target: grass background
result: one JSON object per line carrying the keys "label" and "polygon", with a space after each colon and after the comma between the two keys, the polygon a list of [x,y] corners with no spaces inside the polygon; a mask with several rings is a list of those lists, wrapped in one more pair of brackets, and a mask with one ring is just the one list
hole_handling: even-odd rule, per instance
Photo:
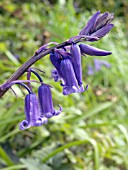
{"label": "grass background", "polygon": [[[4,83],[24,62],[28,60],[41,45],[51,41],[55,41],[60,43],[73,36],[77,35],[86,23],[90,16],[99,10],[103,13],[107,11],[115,13],[115,18],[113,22],[115,26],[108,35],[99,41],[90,44],[105,50],[112,51],[112,55],[105,57],[82,57],[83,73],[83,81],[84,85],[89,84],[89,89],[85,93],[79,94],[72,94],[68,96],[63,96],[61,87],[51,79],[51,71],[53,68],[49,60],[49,55],[34,64],[34,66],[45,71],[45,75],[42,75],[44,82],[48,83],[53,85],[52,94],[55,108],[59,104],[63,106],[63,112],[58,116],[49,120],[49,124],[39,127],[31,128],[25,131],[19,131],[18,124],[25,118],[24,111],[24,98],[27,92],[18,86],[12,86],[18,95],[17,99],[10,90],[5,95],[0,101],[1,110],[0,119],[0,170],[18,170],[22,169],[29,170],[115,170],[128,170],[128,110],[128,62],[127,58],[128,40],[128,34],[127,30],[128,26],[128,13],[127,15],[128,4],[127,0],[118,1],[110,0],[104,1],[98,0],[94,3],[92,0],[70,1],[62,0],[58,1],[24,0],[25,1],[17,0],[1,0],[0,5],[0,84]],[[93,59],[107,60],[111,65],[111,68],[108,69],[104,67],[98,72],[91,76],[87,76],[87,68],[89,64],[93,64]],[[35,92],[37,94],[38,84],[32,83]],[[21,79],[26,79],[26,75],[22,75]]]}

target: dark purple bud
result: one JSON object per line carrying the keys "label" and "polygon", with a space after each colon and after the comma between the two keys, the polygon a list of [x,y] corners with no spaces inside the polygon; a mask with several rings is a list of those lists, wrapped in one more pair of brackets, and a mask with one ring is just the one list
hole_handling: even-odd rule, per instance
{"label": "dark purple bud", "polygon": [[114,18],[114,13],[109,13],[108,17],[107,18],[106,24],[108,24],[112,22]]}
{"label": "dark purple bud", "polygon": [[72,56],[72,62],[76,77],[77,81],[78,81],[78,85],[81,87],[83,83],[82,82],[82,73],[81,58],[81,52],[78,44],[72,44],[71,47],[70,51]]}
{"label": "dark purple bud", "polygon": [[114,25],[113,24],[109,24],[101,28],[95,32],[91,34],[91,36],[95,36],[99,38],[101,38],[107,34],[108,34],[111,29],[112,29]]}
{"label": "dark purple bud", "polygon": [[113,26],[113,24],[110,24],[111,22],[114,18],[114,14],[112,13],[108,13],[108,12],[101,14],[100,13],[99,11],[95,13],[88,22],[86,26],[82,29],[79,35],[86,35],[99,38],[99,39],[106,35],[106,33],[107,35],[112,28]]}
{"label": "dark purple bud", "polygon": [[63,86],[63,94],[66,95],[73,93],[82,92],[83,88],[82,90],[79,89],[77,81],[74,70],[72,64],[71,60],[67,58],[68,59],[61,60],[61,63],[60,68],[65,81],[65,84]]}
{"label": "dark purple bud", "polygon": [[40,116],[49,118],[52,117],[56,115],[59,115],[61,113],[62,109],[63,108],[59,106],[60,108],[60,110],[55,110],[53,106],[52,96],[51,91],[49,86],[45,84],[44,84],[40,86],[38,90],[38,95],[40,106],[41,113],[42,115]]}
{"label": "dark purple bud", "polygon": [[93,27],[94,28],[92,28],[90,33],[92,33],[104,26],[106,25],[107,19],[107,18],[109,14],[107,11],[106,13],[102,14],[99,15]]}
{"label": "dark purple bud", "polygon": [[112,54],[113,53],[103,50],[99,49],[95,47],[89,46],[91,45],[84,44],[80,44],[79,46],[82,54],[87,54],[93,56],[93,55],[98,56],[104,56]]}
{"label": "dark purple bud", "polygon": [[20,130],[24,130],[30,128],[32,126],[41,126],[43,124],[47,123],[47,118],[45,117],[41,118],[39,114],[38,101],[38,100],[35,94],[31,93],[32,94],[28,94],[25,98],[25,110],[26,120],[24,120],[19,124],[19,128]]}
{"label": "dark purple bud", "polygon": [[84,28],[80,31],[79,35],[89,35],[90,32],[94,25],[96,20],[98,17],[100,13],[100,11],[99,11],[95,13],[89,20]]}

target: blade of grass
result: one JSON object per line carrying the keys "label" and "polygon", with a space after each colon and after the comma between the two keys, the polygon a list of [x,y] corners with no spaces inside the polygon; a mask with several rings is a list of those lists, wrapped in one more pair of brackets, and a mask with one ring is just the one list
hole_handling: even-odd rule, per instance
{"label": "blade of grass", "polygon": [[112,102],[105,102],[107,103],[99,104],[95,107],[89,111],[87,113],[80,116],[77,116],[69,119],[69,121],[73,122],[71,121],[75,122],[74,121],[84,120],[89,118],[101,112],[102,111],[107,109],[113,106],[114,103]]}
{"label": "blade of grass", "polygon": [[128,145],[128,133],[125,127],[121,124],[120,123],[117,127],[119,128],[124,135],[125,139]]}
{"label": "blade of grass", "polygon": [[7,134],[0,138],[0,142],[3,142],[8,138],[14,135],[20,131],[17,127],[16,129],[15,129]]}
{"label": "blade of grass", "polygon": [[6,50],[5,53],[10,60],[12,61],[14,65],[18,66],[19,64],[19,62],[12,53],[8,50]]}
{"label": "blade of grass", "polygon": [[42,160],[43,163],[47,162],[48,160],[60,152],[62,152],[64,150],[73,146],[76,146],[88,143],[91,143],[93,147],[94,151],[94,170],[98,170],[99,168],[99,153],[97,144],[95,140],[93,139],[85,139],[87,140],[82,140],[71,142],[67,144],[56,149],[44,158]]}
{"label": "blade of grass", "polygon": [[20,165],[16,165],[9,167],[0,169],[3,170],[16,170],[25,169],[26,167],[26,165],[22,165],[18,164]]}
{"label": "blade of grass", "polygon": [[0,145],[0,157],[5,161],[8,166],[14,165],[14,163],[13,162],[4,150]]}

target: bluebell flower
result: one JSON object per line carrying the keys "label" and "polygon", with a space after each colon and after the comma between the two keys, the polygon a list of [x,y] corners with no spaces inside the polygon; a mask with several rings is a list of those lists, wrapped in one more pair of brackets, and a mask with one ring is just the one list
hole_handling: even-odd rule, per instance
{"label": "bluebell flower", "polygon": [[24,130],[29,128],[33,126],[41,126],[43,124],[47,123],[47,118],[45,117],[41,117],[40,114],[38,103],[38,98],[36,96],[29,87],[23,83],[21,82],[31,82],[31,80],[15,80],[17,81],[7,82],[5,86],[6,88],[10,88],[12,85],[17,84],[21,85],[21,86],[25,87],[25,88],[28,92],[29,94],[26,95],[25,100],[25,105],[24,109],[26,117],[26,120],[24,120],[19,124],[19,128],[20,130]]}
{"label": "bluebell flower", "polygon": [[109,33],[109,32],[113,27],[115,25],[111,24],[111,22],[114,18],[114,14],[113,13],[109,13],[107,12],[103,14],[100,14],[100,11],[99,11],[95,13],[90,19],[87,23],[85,27],[80,31],[79,35],[85,35],[99,38],[99,39],[103,37],[104,36]]}
{"label": "bluebell flower", "polygon": [[47,118],[45,117],[42,118],[39,114],[38,100],[35,94],[33,93],[26,95],[25,100],[25,110],[26,120],[24,120],[19,124],[19,128],[20,130],[24,130],[30,128],[32,126],[41,126],[43,124],[47,123]]}
{"label": "bluebell flower", "polygon": [[60,106],[59,105],[60,109],[61,110],[55,110],[53,106],[52,97],[51,91],[50,88],[51,86],[47,84],[44,84],[42,79],[38,73],[32,69],[30,67],[29,71],[35,74],[39,80],[41,84],[41,85],[38,89],[38,94],[39,104],[40,114],[41,118],[45,118],[43,119],[49,118],[56,115],[60,114],[62,110],[62,107]]}
{"label": "bluebell flower", "polygon": [[68,58],[61,60],[61,63],[60,68],[65,81],[64,85],[63,86],[63,94],[66,95],[73,93],[81,92],[83,91],[79,89],[76,77],[72,63],[70,59]]}
{"label": "bluebell flower", "polygon": [[44,118],[42,117],[50,118],[52,117],[60,114],[62,110],[62,107],[60,106],[59,105],[60,109],[61,110],[55,110],[53,106],[52,96],[51,91],[49,85],[45,84],[43,84],[39,87],[38,91],[38,95],[39,101],[41,112],[41,117]]}
{"label": "bluebell flower", "polygon": [[72,43],[70,51],[72,56],[71,58],[72,62],[72,63],[76,77],[78,84],[81,88],[81,90],[82,88],[84,92],[84,88],[82,84],[83,84],[82,81],[82,72],[81,57],[81,52],[78,44],[74,44]]}
{"label": "bluebell flower", "polygon": [[87,54],[88,55],[94,56],[92,55],[99,56],[104,56],[112,54],[111,52],[99,49],[95,47],[85,44],[80,44],[79,46],[82,54],[85,55]]}
{"label": "bluebell flower", "polygon": [[[63,94],[66,95],[73,93],[75,93],[79,92],[79,93],[84,91],[84,88],[82,84],[82,75],[81,58],[81,54],[79,46],[76,44],[72,44],[71,49],[70,48],[71,53],[68,52],[60,49],[61,50],[56,51],[56,53],[52,53],[50,56],[50,58],[52,62],[56,69],[52,71],[52,77],[53,77],[55,81],[57,81],[61,80],[62,82],[61,84],[63,88]],[[59,54],[59,55],[57,54],[58,52]],[[87,90],[87,85],[86,88]]]}

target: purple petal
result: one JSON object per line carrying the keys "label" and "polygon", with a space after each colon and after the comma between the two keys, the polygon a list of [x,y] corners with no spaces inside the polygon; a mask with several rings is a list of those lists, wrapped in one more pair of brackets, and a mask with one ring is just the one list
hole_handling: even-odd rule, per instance
{"label": "purple petal", "polygon": [[54,111],[52,99],[51,91],[49,86],[44,84],[40,86],[38,90],[38,94],[40,106],[41,110],[43,115],[41,116],[45,115],[43,116],[49,117],[47,118],[54,116],[52,114]]}
{"label": "purple petal", "polygon": [[82,54],[87,54],[93,56],[93,55],[98,56],[104,56],[109,55],[112,53],[110,52],[96,48],[97,47],[93,47],[89,45],[85,44],[80,44],[79,46]]}
{"label": "purple petal", "polygon": [[55,116],[59,115],[62,111],[62,108],[59,104],[60,110],[55,110],[54,112],[54,116]]}
{"label": "purple petal", "polygon": [[[42,117],[50,118],[54,116],[55,110],[53,106],[52,96],[51,91],[49,86],[45,84],[44,84],[40,86],[38,90],[38,94],[40,106]],[[60,110],[58,114],[62,111]]]}
{"label": "purple petal", "polygon": [[72,62],[76,77],[77,81],[78,81],[78,85],[81,86],[82,84],[82,73],[81,58],[81,52],[79,46],[76,44],[72,44],[71,47],[70,51],[72,56]]}
{"label": "purple petal", "polygon": [[114,13],[109,13],[106,24],[108,24],[113,21],[114,17]]}
{"label": "purple petal", "polygon": [[28,122],[28,124],[29,122],[32,126],[38,118],[39,116],[39,115],[38,100],[35,94],[34,93],[32,94],[28,94],[25,99],[25,109],[26,119]]}
{"label": "purple petal", "polygon": [[80,31],[79,35],[88,35],[90,31],[93,27],[98,16],[99,16],[100,12],[101,11],[99,11],[95,13],[90,19],[87,23],[85,27]]}
{"label": "purple petal", "polygon": [[19,124],[19,129],[21,130],[25,130],[29,128],[30,127],[32,126],[29,124],[28,125],[28,121],[24,120]]}
{"label": "purple petal", "polygon": [[20,130],[24,130],[32,126],[39,126],[43,124],[42,119],[40,119],[38,104],[38,100],[35,94],[34,93],[32,94],[28,94],[25,98],[25,110],[26,120],[23,120],[20,124],[19,126]]}
{"label": "purple petal", "polygon": [[91,36],[95,36],[99,38],[101,38],[107,34],[108,34],[111,29],[112,29],[114,25],[113,24],[109,24],[103,27],[97,31],[91,34]]}
{"label": "purple petal", "polygon": [[107,12],[103,14],[100,14],[98,18],[97,17],[97,21],[96,21],[94,26],[92,30],[90,31],[93,32],[97,30],[106,25],[108,16],[109,16],[109,13]]}
{"label": "purple petal", "polygon": [[79,90],[78,86],[77,81],[73,67],[71,62],[70,59],[65,59],[61,61],[61,68],[60,66],[62,74],[65,80],[65,85],[63,87],[63,94],[66,95],[73,93],[79,92]]}

